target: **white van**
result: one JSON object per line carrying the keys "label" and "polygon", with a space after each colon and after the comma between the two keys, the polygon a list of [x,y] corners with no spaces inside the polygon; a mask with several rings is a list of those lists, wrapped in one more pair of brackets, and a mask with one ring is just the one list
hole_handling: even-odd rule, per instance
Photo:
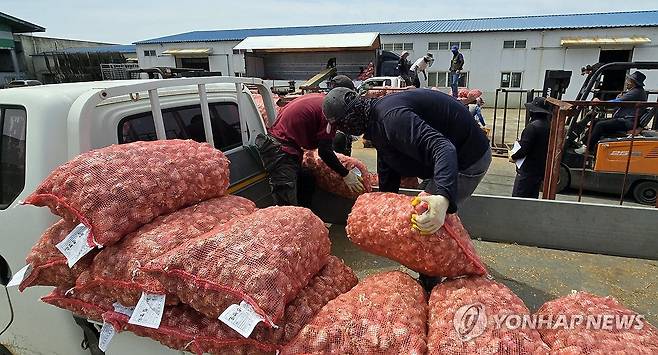
{"label": "white van", "polygon": [[[231,192],[251,199],[261,206],[272,203],[269,188],[260,160],[251,146],[257,134],[265,132],[265,126],[246,85],[257,88],[264,99],[269,116],[273,121],[275,112],[271,97],[260,79],[206,77],[177,79],[88,82],[38,86],[0,91],[0,273],[0,280],[5,286],[11,274],[24,266],[27,253],[43,231],[58,219],[48,209],[19,205],[54,168],[82,152],[110,145],[142,140],[169,139],[178,138],[209,142],[226,154],[231,161]],[[71,313],[43,303],[38,299],[51,291],[52,287],[32,287],[21,293],[14,287],[0,293],[0,355],[11,354],[103,354],[94,345],[94,326],[84,320],[74,319]],[[122,332],[113,341],[107,354],[180,353],[161,346],[157,342]]]}

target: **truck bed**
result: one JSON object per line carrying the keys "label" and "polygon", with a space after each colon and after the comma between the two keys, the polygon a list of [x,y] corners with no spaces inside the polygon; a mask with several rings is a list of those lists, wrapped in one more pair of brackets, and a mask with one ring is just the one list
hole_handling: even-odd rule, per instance
{"label": "truck bed", "polygon": [[[658,325],[658,262],[653,260],[636,259],[547,249],[508,244],[486,242],[474,240],[475,247],[494,279],[505,284],[522,299],[531,311],[535,311],[545,302],[568,294],[573,290],[583,290],[603,296],[609,295],[614,297],[626,306],[643,315],[652,325]],[[330,234],[332,242],[332,253],[341,258],[354,270],[360,279],[371,274],[389,270],[404,270],[415,276],[418,274],[393,261],[362,251],[347,239],[343,225],[331,225]]]}

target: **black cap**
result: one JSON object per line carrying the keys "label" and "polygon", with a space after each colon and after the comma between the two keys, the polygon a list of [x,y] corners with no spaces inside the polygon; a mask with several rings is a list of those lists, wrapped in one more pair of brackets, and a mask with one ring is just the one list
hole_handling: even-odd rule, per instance
{"label": "black cap", "polygon": [[638,71],[635,71],[635,72],[629,75],[626,77],[635,83],[639,86],[643,86],[645,85],[644,82],[646,78],[646,76],[642,73]]}
{"label": "black cap", "polygon": [[532,102],[525,103],[526,108],[529,112],[540,113],[551,114],[550,106],[549,105],[546,101],[544,97],[538,96],[540,97],[535,97]]}
{"label": "black cap", "polygon": [[332,86],[332,88],[341,87],[347,88],[353,90],[357,89],[356,88],[353,82],[348,76],[344,75],[337,75],[331,79],[330,82]]}
{"label": "black cap", "polygon": [[327,120],[330,124],[344,119],[347,114],[348,107],[357,95],[356,91],[343,87],[338,87],[331,90],[324,98],[322,107],[323,113]]}

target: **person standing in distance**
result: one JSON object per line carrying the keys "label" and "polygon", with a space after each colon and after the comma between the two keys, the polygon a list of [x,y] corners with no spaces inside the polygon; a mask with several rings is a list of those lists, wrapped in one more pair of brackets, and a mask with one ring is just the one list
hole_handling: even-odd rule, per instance
{"label": "person standing in distance", "polygon": [[450,85],[452,92],[452,96],[456,98],[458,97],[458,88],[459,82],[463,68],[464,64],[464,59],[463,55],[459,51],[459,47],[455,44],[451,49],[452,54],[453,52],[453,57],[452,57],[449,71],[450,75]]}

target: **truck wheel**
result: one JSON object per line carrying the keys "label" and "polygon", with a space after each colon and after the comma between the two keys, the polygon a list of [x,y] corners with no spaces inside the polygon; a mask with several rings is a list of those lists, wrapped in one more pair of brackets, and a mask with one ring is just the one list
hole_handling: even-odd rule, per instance
{"label": "truck wheel", "polygon": [[12,355],[12,354],[4,345],[0,344],[0,355]]}
{"label": "truck wheel", "polygon": [[638,203],[652,206],[656,204],[656,200],[658,193],[658,182],[654,181],[642,181],[635,184],[632,190],[633,197]]}
{"label": "truck wheel", "polygon": [[565,190],[570,186],[570,174],[569,170],[565,165],[561,165],[560,167],[558,180],[557,187],[557,193],[560,193]]}

